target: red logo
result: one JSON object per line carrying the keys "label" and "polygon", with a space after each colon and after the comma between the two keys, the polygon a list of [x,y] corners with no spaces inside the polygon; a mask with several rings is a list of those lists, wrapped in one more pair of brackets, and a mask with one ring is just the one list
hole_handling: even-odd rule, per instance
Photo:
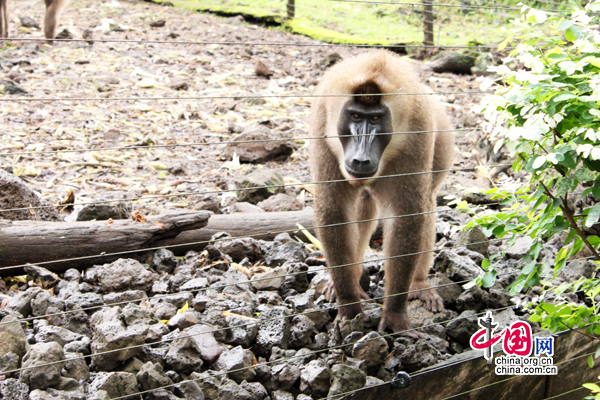
{"label": "red logo", "polygon": [[[515,355],[525,357],[529,356],[532,351],[532,331],[529,323],[522,321],[513,322],[510,327],[506,328],[486,341],[484,336],[489,332],[486,328],[479,329],[471,338],[470,344],[473,349],[478,350],[483,350],[491,347],[499,341],[503,339],[503,350],[508,355]],[[479,340],[483,337],[483,341]]]}

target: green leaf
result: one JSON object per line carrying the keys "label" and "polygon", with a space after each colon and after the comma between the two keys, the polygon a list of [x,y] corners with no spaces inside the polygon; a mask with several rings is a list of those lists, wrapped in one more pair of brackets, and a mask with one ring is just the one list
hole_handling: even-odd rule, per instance
{"label": "green leaf", "polygon": [[574,21],[572,20],[564,20],[558,25],[557,30],[559,31],[563,31],[569,28],[574,25]]}
{"label": "green leaf", "polygon": [[564,91],[559,93],[550,99],[553,101],[556,102],[567,100],[574,98],[578,97],[577,96],[568,91]]}
{"label": "green leaf", "polygon": [[557,195],[563,195],[570,191],[571,189],[574,185],[574,180],[570,178],[565,177],[561,179],[560,178],[556,184],[555,190],[556,188]]}
{"label": "green leaf", "polygon": [[586,168],[581,168],[575,171],[574,178],[579,181],[584,182],[593,181],[596,177],[597,175],[593,173],[593,172]]}
{"label": "green leaf", "polygon": [[595,205],[591,208],[585,221],[585,227],[590,227],[594,225],[600,218],[600,203]]}
{"label": "green leaf", "polygon": [[494,270],[490,270],[492,271],[489,271],[483,276],[482,281],[482,285],[484,288],[488,288],[494,285],[496,276],[496,271]]}
{"label": "green leaf", "polygon": [[[589,355],[587,359],[587,363],[590,369],[594,367],[594,364],[593,355]],[[600,387],[596,386],[598,385],[594,385],[595,386],[599,389],[593,389],[594,391],[599,390],[600,390]]]}
{"label": "green leaf", "polygon": [[486,271],[488,270],[490,263],[490,261],[486,258],[482,260],[481,268]]}
{"label": "green leaf", "polygon": [[600,387],[596,384],[590,383],[584,383],[582,386],[592,391],[596,392],[600,391]]}
{"label": "green leaf", "polygon": [[509,36],[499,44],[498,49],[500,51],[504,49],[512,38],[514,36],[512,35]]}

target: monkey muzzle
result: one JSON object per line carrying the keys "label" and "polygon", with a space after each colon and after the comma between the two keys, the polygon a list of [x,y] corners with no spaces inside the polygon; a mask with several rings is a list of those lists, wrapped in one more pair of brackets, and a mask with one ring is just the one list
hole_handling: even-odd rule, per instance
{"label": "monkey muzzle", "polygon": [[380,126],[369,125],[368,121],[361,121],[359,122],[350,122],[348,127],[350,135],[341,138],[344,149],[345,157],[344,161],[346,171],[353,179],[362,179],[372,177],[377,173],[383,151],[389,140],[389,136],[380,134]]}

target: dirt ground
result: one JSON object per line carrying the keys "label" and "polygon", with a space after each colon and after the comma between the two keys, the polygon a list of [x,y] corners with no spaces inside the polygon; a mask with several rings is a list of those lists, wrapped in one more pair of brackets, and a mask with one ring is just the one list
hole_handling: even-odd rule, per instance
{"label": "dirt ground", "polygon": [[[311,98],[301,96],[311,94],[324,71],[323,59],[335,51],[345,58],[365,49],[326,45],[308,38],[245,22],[242,17],[227,18],[191,12],[145,2],[126,1],[98,2],[76,0],[64,12],[58,32],[66,28],[75,39],[82,39],[85,31],[95,39],[112,41],[88,43],[84,41],[46,43],[28,40],[10,40],[0,52],[1,79],[14,82],[27,93],[0,93],[0,166],[24,179],[48,201],[56,204],[72,188],[79,202],[104,196],[108,192],[124,192],[130,197],[166,195],[145,203],[164,207],[194,208],[199,195],[177,195],[232,188],[236,179],[258,168],[270,168],[281,174],[287,183],[311,181],[305,140]],[[245,129],[260,125],[268,126],[274,137],[294,138],[300,147],[287,161],[255,165],[231,163],[224,155],[224,142],[230,141]],[[468,111],[481,95],[465,93],[480,90],[475,77],[421,72],[422,77],[443,99],[456,128],[474,127],[477,119]],[[42,24],[44,7],[40,2],[9,2],[10,18],[9,37],[43,38],[40,29],[22,27],[18,17],[28,16]],[[478,148],[478,130],[457,132],[457,168],[471,167],[485,161],[485,153]],[[484,181],[468,171],[452,173],[447,182],[448,189],[458,182],[465,186],[482,185]],[[258,59],[274,72],[270,80],[256,75],[254,66]],[[289,97],[243,98],[250,95],[284,95]],[[175,145],[166,147],[132,147],[141,145]],[[303,199],[309,204],[312,196],[307,192]],[[67,149],[87,150],[74,152],[60,152]],[[14,101],[24,97],[29,101]],[[419,69],[421,62],[413,61]]]}

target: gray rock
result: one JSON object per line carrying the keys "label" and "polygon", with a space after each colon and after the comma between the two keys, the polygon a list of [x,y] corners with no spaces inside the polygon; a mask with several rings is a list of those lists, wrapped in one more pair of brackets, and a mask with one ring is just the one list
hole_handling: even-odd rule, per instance
{"label": "gray rock", "polygon": [[293,307],[296,313],[305,311],[314,307],[313,296],[314,298],[314,293],[312,292],[302,293],[292,296],[288,296],[286,299],[286,303],[291,304]]}
{"label": "gray rock", "polygon": [[31,300],[37,297],[44,290],[38,287],[30,287],[26,291],[17,293],[15,296],[9,299],[6,305],[6,310],[20,313],[22,316],[27,317],[32,315]]}
{"label": "gray rock", "polygon": [[275,245],[265,254],[265,263],[269,266],[276,266],[281,265],[287,262],[304,262],[308,254],[305,248],[304,244],[294,241]]}
{"label": "gray rock", "polygon": [[157,307],[159,304],[166,303],[171,304],[177,309],[181,309],[186,303],[190,305],[193,299],[193,293],[179,293],[178,294],[174,294],[150,299],[150,303],[153,307]]}
{"label": "gray rock", "polygon": [[153,282],[158,279],[157,275],[143,267],[138,261],[131,259],[118,259],[117,261],[88,269],[85,274],[85,281],[91,284],[98,283],[104,293],[129,290],[138,290],[149,291],[152,287]]}
{"label": "gray rock", "polygon": [[221,382],[220,376],[214,376],[211,370],[201,373],[194,372],[190,375],[190,379],[197,383],[203,393],[204,397],[208,400],[212,400],[216,399],[219,395],[219,390],[222,385]]}
{"label": "gray rock", "polygon": [[577,279],[581,277],[589,278],[592,276],[596,269],[595,265],[589,260],[575,260],[566,263],[560,272],[560,276],[568,282],[572,282]]}
{"label": "gray rock", "polygon": [[64,349],[65,353],[77,353],[85,355],[91,354],[91,348],[90,350],[91,340],[86,336],[82,336],[81,340],[74,341],[69,343],[65,344]]}
{"label": "gray rock", "polygon": [[79,333],[86,336],[90,337],[92,336],[90,326],[90,318],[87,313],[82,310],[80,305],[71,301],[67,301],[65,305],[65,310],[70,312],[64,314],[63,327],[73,332]]}
{"label": "gray rock", "polygon": [[253,323],[249,319],[236,316],[226,316],[225,320],[229,329],[225,343],[233,345],[241,345],[242,347],[249,348],[255,339],[258,331],[258,323]]}
{"label": "gray rock", "polygon": [[[91,221],[95,220],[100,221],[105,221],[109,219],[117,220],[122,219],[129,219],[132,208],[131,203],[123,202],[117,202],[113,204],[108,203],[96,204],[86,204],[78,211],[76,221]],[[105,200],[104,198],[99,200]]]}
{"label": "gray rock", "polygon": [[241,202],[248,202],[254,204],[256,204],[283,190],[283,178],[273,170],[264,168],[256,169],[248,175],[244,176],[238,181],[236,183],[237,189],[243,189],[237,192],[238,200]]}
{"label": "gray rock", "polygon": [[199,384],[195,381],[184,381],[175,385],[174,386],[174,393],[179,397],[188,400],[205,400],[205,396]]}
{"label": "gray rock", "polygon": [[[309,267],[308,265],[302,262],[287,262],[283,264],[283,267],[288,267],[289,272],[283,287],[283,290],[293,290],[297,292],[302,293],[306,292],[309,287],[308,275]],[[313,294],[311,292],[310,301],[312,301]],[[306,304],[305,308],[310,305]]]}
{"label": "gray rock", "polygon": [[444,249],[435,257],[433,268],[437,271],[442,272],[452,280],[456,282],[475,279],[483,270],[470,258],[467,256],[460,256],[454,249],[450,250]]}
{"label": "gray rock", "polygon": [[[45,207],[36,209],[26,210],[5,211],[0,213],[0,218],[11,220],[30,220],[59,221],[58,213],[52,205],[41,198],[38,194],[27,187],[21,179],[1,169],[0,170],[0,210],[33,207]],[[5,87],[10,83],[16,87],[16,85],[10,81],[4,80]]]}
{"label": "gray rock", "polygon": [[178,334],[178,338],[172,341],[165,358],[167,365],[175,371],[188,374],[200,368],[204,363],[211,365],[218,359],[222,352],[221,347],[215,339],[212,332],[215,328],[205,325],[197,325],[186,329]]}
{"label": "gray rock", "polygon": [[103,296],[103,300],[105,304],[113,304],[118,303],[129,302],[137,300],[140,300],[148,298],[146,292],[141,290],[129,290],[124,292],[120,292],[108,293]]}
{"label": "gray rock", "polygon": [[236,239],[215,241],[212,245],[222,253],[230,256],[233,261],[237,263],[241,262],[244,258],[248,258],[251,262],[261,259],[262,255],[259,242],[252,238],[240,238]]}
{"label": "gray rock", "polygon": [[355,343],[352,349],[352,357],[366,361],[367,365],[369,368],[378,366],[383,364],[388,354],[388,346],[387,341],[376,332],[370,332]]}
{"label": "gray rock", "polygon": [[461,313],[458,318],[448,323],[446,327],[446,331],[447,335],[455,340],[465,348],[470,347],[470,338],[479,328],[475,314],[475,312],[471,310],[466,310]]}
{"label": "gray rock", "polygon": [[90,375],[90,371],[88,366],[85,360],[81,354],[65,352],[65,357],[66,361],[63,368],[62,372],[62,376],[67,378],[71,378],[79,382],[86,381]]}
{"label": "gray rock", "polygon": [[360,389],[365,386],[367,374],[359,368],[353,366],[341,364],[334,364],[331,370],[332,383],[327,395],[328,397],[339,395],[354,390]]}
{"label": "gray rock", "polygon": [[157,272],[162,272],[171,274],[179,262],[171,251],[163,248],[161,248],[154,252],[152,260],[153,265]]}
{"label": "gray rock", "polygon": [[436,73],[448,72],[460,74],[471,74],[471,69],[475,64],[475,58],[469,55],[459,53],[455,51],[442,51],[433,57],[429,63],[424,66],[425,69],[429,69]]}
{"label": "gray rock", "polygon": [[461,286],[455,283],[451,280],[445,275],[440,273],[433,274],[435,275],[427,277],[427,282],[431,287],[435,287],[435,289],[443,300],[444,305],[445,309],[454,305],[456,300],[462,292]]}
{"label": "gray rock", "polygon": [[182,313],[178,313],[172,317],[168,320],[167,325],[170,329],[178,329],[183,330],[187,328],[195,325],[200,322],[196,315],[191,312],[184,312]]}
{"label": "gray rock", "polygon": [[252,204],[248,202],[237,202],[228,207],[228,213],[232,214],[235,213],[263,213],[266,211],[265,210],[256,205]]}
{"label": "gray rock", "polygon": [[51,296],[48,291],[41,291],[35,298],[31,299],[30,306],[31,304],[32,314],[34,316],[39,316],[46,315],[49,307],[52,307],[58,310],[65,310],[65,302],[61,299],[56,296]]}
{"label": "gray rock", "polygon": [[258,203],[257,206],[263,210],[269,212],[294,211],[298,211],[303,209],[304,205],[298,200],[294,197],[283,193],[278,194],[270,197]]}
{"label": "gray rock", "polygon": [[271,391],[279,389],[284,390],[289,390],[293,387],[300,377],[301,372],[298,366],[291,363],[282,363],[280,364],[276,364],[271,367],[271,375],[270,379],[267,383],[267,389],[271,390]]}
{"label": "gray rock", "polygon": [[398,357],[404,369],[408,372],[413,372],[432,365],[436,363],[440,355],[440,353],[428,339],[419,339],[416,343],[409,345]]}
{"label": "gray rock", "polygon": [[302,369],[301,373],[300,392],[307,394],[311,394],[318,398],[327,396],[331,385],[331,374],[326,364],[323,360],[312,360]]}
{"label": "gray rock", "polygon": [[185,291],[193,291],[209,287],[208,279],[203,277],[198,277],[200,278],[195,278],[188,281],[180,287],[180,290]]}
{"label": "gray rock", "polygon": [[1,319],[0,330],[0,370],[4,371],[13,370],[19,368],[21,358],[26,354],[27,340],[25,332],[15,316],[13,315],[8,315]]}
{"label": "gray rock", "polygon": [[455,245],[458,246],[464,246],[468,249],[479,253],[483,255],[484,257],[489,258],[489,240],[483,232],[481,228],[476,226],[469,229],[464,229],[459,232]]}
{"label": "gray rock", "polygon": [[[59,383],[64,363],[61,363],[65,358],[62,347],[57,343],[52,342],[48,343],[35,343],[26,353],[22,360],[22,368],[27,368],[20,371],[20,381],[28,386],[31,390],[38,389],[44,390]],[[32,368],[38,365],[42,365],[44,367]]]}
{"label": "gray rock", "polygon": [[56,342],[62,347],[71,342],[76,341],[82,339],[83,335],[76,333],[70,331],[70,330],[57,326],[50,326],[44,326],[39,328],[35,336],[35,340],[39,343]]}
{"label": "gray rock", "polygon": [[29,398],[28,394],[29,390],[28,386],[16,379],[8,378],[0,381],[0,398],[8,400],[28,400]]}
{"label": "gray rock", "polygon": [[240,345],[229,350],[224,351],[215,363],[215,369],[227,372],[227,376],[240,384],[243,380],[250,381],[254,380],[256,373],[253,367],[252,368],[255,358],[253,354],[250,350],[244,350]]}
{"label": "gray rock", "polygon": [[386,383],[384,380],[371,376],[367,376],[367,380],[365,386],[366,387],[371,387],[384,385]]}
{"label": "gray rock", "polygon": [[242,387],[238,385],[235,381],[228,379],[224,379],[223,384],[219,388],[219,392],[218,396],[215,400],[229,400],[233,399],[240,400],[252,400],[252,395]]}
{"label": "gray rock", "polygon": [[308,316],[304,315],[298,315],[293,318],[290,333],[290,346],[292,347],[299,348],[303,347],[309,343],[312,335],[318,333],[315,327],[315,323]]}
{"label": "gray rock", "polygon": [[272,400],[295,400],[294,396],[292,393],[282,390],[276,390],[272,392],[272,397],[271,395]]}
{"label": "gray rock", "polygon": [[[95,378],[89,386],[88,393],[92,394],[98,391],[104,391],[108,394],[109,398],[114,398],[131,395],[134,395],[139,392],[138,383],[134,374],[126,372],[100,372]],[[134,399],[137,397],[139,400],[139,394],[138,396],[130,396],[129,399]]]}
{"label": "gray rock", "polygon": [[69,297],[68,300],[77,304],[83,309],[90,309],[96,307],[100,307],[104,305],[104,300],[100,294],[89,292],[91,293],[86,293],[76,294]]}
{"label": "gray rock", "polygon": [[286,350],[289,341],[290,333],[290,322],[288,318],[289,312],[287,308],[283,307],[274,307],[261,313],[261,322],[260,322],[255,344],[257,351],[260,355],[268,357],[274,345]]}
{"label": "gray rock", "polygon": [[269,129],[262,126],[250,128],[233,140],[245,143],[241,143],[229,144],[226,150],[227,157],[232,157],[235,152],[240,158],[240,162],[255,163],[262,163],[272,160],[284,160],[298,147],[292,141],[288,142],[280,141],[268,141],[271,138]]}
{"label": "gray rock", "polygon": [[533,245],[534,241],[531,237],[527,236],[523,236],[517,238],[514,244],[506,249],[506,255],[511,258],[517,260],[521,259],[526,255]]}
{"label": "gray rock", "polygon": [[268,393],[265,387],[261,383],[257,382],[250,382],[244,381],[239,385],[244,389],[251,394],[253,400],[263,400],[268,397]]}
{"label": "gray rock", "polygon": [[44,288],[50,288],[56,285],[60,279],[57,274],[48,270],[45,268],[33,265],[26,265],[23,270],[28,274],[27,281],[32,281]]}
{"label": "gray rock", "polygon": [[173,385],[173,381],[165,375],[162,367],[160,364],[156,364],[149,361],[142,366],[136,376],[138,382],[142,390],[145,391],[165,386]]}
{"label": "gray rock", "polygon": [[256,290],[279,290],[283,285],[286,280],[286,276],[288,272],[288,268],[284,266],[280,266],[282,267],[277,267],[265,272],[259,273],[253,275],[251,281],[252,287]]}
{"label": "gray rock", "polygon": [[[140,349],[137,346],[144,344],[147,336],[148,326],[141,324],[136,324],[128,326],[123,322],[120,307],[113,307],[108,309],[104,309],[97,312],[92,316],[91,321],[93,326],[94,334],[91,346],[92,356],[92,366],[101,371],[109,371],[114,369],[122,362],[137,355]],[[125,349],[116,353],[112,350]],[[101,354],[96,354],[110,352],[111,353]]]}
{"label": "gray rock", "polygon": [[210,301],[210,298],[203,293],[199,291],[192,301],[191,305],[195,311],[200,312],[201,312],[205,311],[207,303]]}
{"label": "gray rock", "polygon": [[145,394],[144,395],[144,400],[179,400],[181,399],[171,392],[165,389],[157,389]]}
{"label": "gray rock", "polygon": [[474,310],[477,312],[488,306],[489,294],[478,286],[474,286],[463,292],[456,300],[456,304],[455,307],[458,312],[461,312],[467,310]]}

